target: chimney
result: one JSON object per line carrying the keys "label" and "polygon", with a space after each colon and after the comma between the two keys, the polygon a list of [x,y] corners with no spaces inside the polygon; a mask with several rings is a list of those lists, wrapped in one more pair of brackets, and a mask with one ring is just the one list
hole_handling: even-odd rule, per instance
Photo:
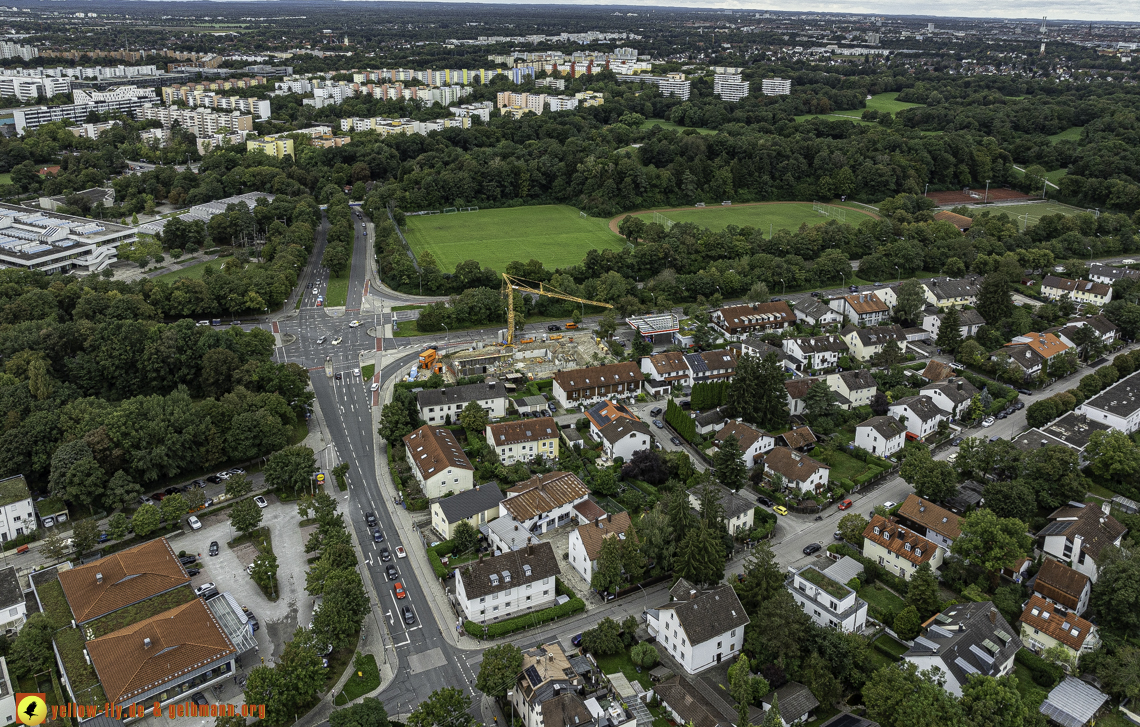
{"label": "chimney", "polygon": [[145,638],[144,637],[143,646],[144,644],[144,649],[149,649],[151,646],[151,640],[149,637]]}
{"label": "chimney", "polygon": [[517,531],[519,530],[517,522],[514,526],[514,530]]}
{"label": "chimney", "polygon": [[97,584],[101,584],[103,581],[103,575],[101,572],[97,572],[99,573],[96,573],[96,580]]}
{"label": "chimney", "polygon": [[1073,535],[1073,547],[1071,559],[1071,566],[1075,569],[1082,550],[1084,537],[1080,535]]}
{"label": "chimney", "polygon": [[996,624],[997,611],[992,607],[989,612],[989,617],[992,624]]}
{"label": "chimney", "polygon": [[1107,500],[1102,501],[1101,508],[1105,516],[1109,516],[1111,513],[1111,502]]}
{"label": "chimney", "polygon": [[695,600],[698,594],[697,590],[695,589],[690,589],[689,594],[689,599],[690,601]]}
{"label": "chimney", "polygon": [[963,388],[963,382],[964,381],[960,380],[957,383],[957,390],[962,392]]}
{"label": "chimney", "polygon": [[532,543],[530,538],[528,538],[527,545],[527,555],[532,557],[533,553],[533,543]]}

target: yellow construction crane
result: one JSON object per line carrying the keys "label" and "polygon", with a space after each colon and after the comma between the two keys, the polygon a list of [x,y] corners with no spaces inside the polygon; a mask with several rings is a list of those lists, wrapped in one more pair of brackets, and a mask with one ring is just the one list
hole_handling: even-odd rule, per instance
{"label": "yellow construction crane", "polygon": [[[569,295],[553,288],[548,287],[543,284],[511,276],[506,273],[502,274],[504,283],[503,290],[508,300],[508,312],[507,345],[513,345],[514,341],[515,321],[515,316],[513,304],[513,291],[518,291],[606,308],[614,308],[608,303],[589,300]],[[537,284],[537,288],[531,287]]]}

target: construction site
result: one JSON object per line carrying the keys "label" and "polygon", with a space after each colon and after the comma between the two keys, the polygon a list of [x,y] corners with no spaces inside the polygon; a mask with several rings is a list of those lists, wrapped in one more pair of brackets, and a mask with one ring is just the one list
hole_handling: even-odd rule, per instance
{"label": "construction site", "polygon": [[500,343],[475,346],[441,355],[432,347],[421,353],[419,364],[404,377],[405,381],[425,378],[433,373],[440,373],[449,385],[463,377],[482,375],[504,376],[516,371],[530,380],[550,378],[558,371],[611,363],[616,360],[603,345],[588,331],[579,331],[572,334],[559,334],[545,335],[538,339],[524,339],[511,346]]}

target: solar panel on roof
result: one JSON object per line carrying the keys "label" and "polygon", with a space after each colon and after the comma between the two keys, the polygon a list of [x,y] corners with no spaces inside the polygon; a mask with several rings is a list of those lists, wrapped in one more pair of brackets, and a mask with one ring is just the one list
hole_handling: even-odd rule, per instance
{"label": "solar panel on roof", "polygon": [[541,684],[542,680],[535,666],[528,666],[524,671],[524,673],[532,687],[536,687]]}

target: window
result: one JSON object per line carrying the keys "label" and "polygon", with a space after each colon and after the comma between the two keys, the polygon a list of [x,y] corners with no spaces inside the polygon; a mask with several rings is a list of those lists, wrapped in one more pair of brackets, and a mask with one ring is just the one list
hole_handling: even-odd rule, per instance
{"label": "window", "polygon": [[497,612],[499,610],[499,606],[497,605],[493,607],[493,612]]}
{"label": "window", "polygon": [[485,603],[486,599],[485,597],[481,597],[479,600],[479,603]]}
{"label": "window", "polygon": [[722,648],[722,642],[718,640],[716,648],[718,649]]}

